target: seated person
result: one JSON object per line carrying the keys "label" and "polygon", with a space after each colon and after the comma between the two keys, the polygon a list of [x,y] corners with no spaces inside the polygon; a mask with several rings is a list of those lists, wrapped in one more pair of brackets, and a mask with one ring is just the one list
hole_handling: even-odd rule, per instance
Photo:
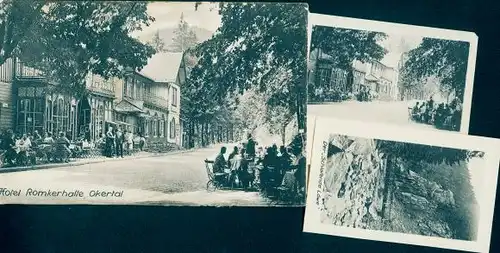
{"label": "seated person", "polygon": [[228,167],[231,168],[232,168],[232,164],[231,164],[233,159],[237,154],[238,156],[238,148],[236,145],[233,149],[233,151],[229,154],[228,159]]}
{"label": "seated person", "polygon": [[66,137],[64,132],[59,132],[59,136],[55,142],[55,149],[56,159],[62,162],[69,162],[69,158],[71,154],[71,150],[69,149],[70,143],[70,142]]}
{"label": "seated person", "polygon": [[224,171],[227,167],[227,163],[224,156],[227,150],[227,148],[226,147],[222,147],[214,162],[213,168],[213,172],[216,173],[224,173]]}

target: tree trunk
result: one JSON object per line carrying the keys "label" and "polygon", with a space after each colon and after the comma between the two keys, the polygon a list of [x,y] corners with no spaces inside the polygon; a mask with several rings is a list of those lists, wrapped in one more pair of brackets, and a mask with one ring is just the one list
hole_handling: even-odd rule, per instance
{"label": "tree trunk", "polygon": [[194,148],[195,146],[195,138],[194,140],[195,134],[195,125],[194,121],[190,121],[189,126],[190,124],[189,139],[189,148]]}
{"label": "tree trunk", "polygon": [[286,125],[284,125],[283,127],[282,125],[281,133],[282,145],[285,146],[286,146]]}
{"label": "tree trunk", "polygon": [[388,155],[386,159],[384,164],[385,168],[385,175],[384,182],[383,197],[382,214],[382,218],[386,220],[387,222],[390,217],[390,211],[391,201],[390,201],[394,185],[394,166],[395,168],[394,158],[392,155]]}
{"label": "tree trunk", "polygon": [[205,123],[201,123],[201,146],[204,147],[206,146],[206,136],[205,131],[206,133]]}

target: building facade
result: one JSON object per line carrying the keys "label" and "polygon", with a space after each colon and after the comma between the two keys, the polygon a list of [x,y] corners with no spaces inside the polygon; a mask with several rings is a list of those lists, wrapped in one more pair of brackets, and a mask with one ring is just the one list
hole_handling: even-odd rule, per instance
{"label": "building facade", "polygon": [[323,52],[319,49],[315,49],[310,54],[310,62],[308,68],[308,83],[312,88],[319,87],[325,88],[328,90],[335,90],[347,93],[356,93],[360,91],[362,87],[366,87],[373,91],[377,92],[380,100],[396,100],[398,97],[398,72],[393,68],[389,67],[378,61],[373,60],[365,63],[356,60],[352,62],[351,69],[347,70],[341,69],[335,67],[333,57]]}
{"label": "building facade", "polygon": [[0,126],[2,130],[11,129],[19,134],[32,133],[36,131],[41,134],[49,132],[55,134],[65,131],[70,139],[83,138],[93,141],[100,137],[111,127],[119,127],[157,142],[167,142],[182,145],[182,131],[180,121],[180,88],[185,79],[185,73],[182,54],[165,53],[153,56],[142,71],[131,71],[122,78],[115,77],[107,79],[95,74],[89,74],[86,79],[87,95],[79,98],[51,92],[55,84],[46,78],[42,72],[27,66],[15,59],[8,59],[0,68]]}

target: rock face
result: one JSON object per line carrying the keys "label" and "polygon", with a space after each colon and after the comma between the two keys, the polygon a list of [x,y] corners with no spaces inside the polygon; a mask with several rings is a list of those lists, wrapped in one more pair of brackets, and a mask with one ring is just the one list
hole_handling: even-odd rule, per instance
{"label": "rock face", "polygon": [[[349,137],[336,135],[331,138],[331,145],[342,151],[333,153],[327,160],[324,181],[324,193],[323,197],[324,209],[322,216],[322,222],[348,227],[390,231],[448,238],[453,238],[454,234],[444,218],[446,210],[452,210],[455,205],[455,196],[451,191],[407,168],[395,158],[388,163],[387,158],[377,150],[375,140]],[[387,170],[391,170],[389,174]]]}

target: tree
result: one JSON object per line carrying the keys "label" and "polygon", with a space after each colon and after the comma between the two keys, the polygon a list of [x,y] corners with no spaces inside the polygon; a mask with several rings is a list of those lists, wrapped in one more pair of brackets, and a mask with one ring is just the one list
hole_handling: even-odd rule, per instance
{"label": "tree", "polygon": [[267,89],[268,80],[283,68],[290,71],[291,77],[287,82],[283,91],[275,91],[267,102],[270,107],[282,105],[297,116],[300,128],[305,129],[306,72],[307,8],[302,4],[264,3],[219,3],[219,11],[221,18],[221,25],[212,38],[198,45],[195,50],[199,59],[198,63],[191,73],[191,78],[196,86],[202,87],[211,94],[210,98],[217,104],[219,99],[233,92],[243,93],[248,90],[257,87],[261,92]]}
{"label": "tree", "polygon": [[42,8],[45,4],[45,1],[40,1],[10,0],[0,1],[0,66],[8,59],[11,58],[14,51],[20,41],[27,37],[32,37],[32,27],[40,21],[42,14]]}
{"label": "tree", "polygon": [[150,41],[147,44],[154,48],[157,53],[165,52],[166,51],[165,42],[161,39],[160,35],[159,30],[157,30]]}
{"label": "tree", "polygon": [[404,66],[410,77],[415,79],[420,80],[433,76],[437,76],[441,81],[441,89],[447,93],[451,91],[455,91],[457,97],[463,101],[469,52],[469,42],[429,38],[424,38],[419,46],[409,52],[409,57]]}
{"label": "tree", "polygon": [[41,70],[50,79],[60,84],[55,87],[61,92],[72,94],[85,94],[86,90],[85,79],[88,73],[98,74],[106,78],[123,75],[126,69],[139,69],[146,65],[149,57],[154,53],[154,49],[129,36],[134,31],[140,30],[155,20],[146,13],[147,2],[107,2],[75,1],[73,2],[47,2],[36,14],[37,22],[33,23],[28,36],[22,36],[16,46],[15,55],[27,64]]}
{"label": "tree", "polygon": [[266,120],[268,123],[270,128],[269,129],[271,134],[279,134],[281,138],[282,145],[287,145],[286,140],[286,129],[287,127],[293,119],[294,114],[288,110],[288,108],[281,106],[277,106],[272,108],[268,108],[269,112],[268,110]]}
{"label": "tree", "polygon": [[199,41],[198,40],[195,32],[191,29],[189,25],[184,19],[183,13],[182,15],[181,13],[181,17],[177,27],[174,31],[174,36],[172,40],[172,44],[170,46],[170,50],[174,52],[183,52],[197,45]]}
{"label": "tree", "polygon": [[315,50],[319,54],[321,51],[331,56],[334,65],[338,68],[349,70],[352,68],[352,63],[354,60],[358,60],[362,62],[367,62],[373,60],[381,60],[388,51],[377,42],[379,42],[388,37],[385,33],[368,31],[347,29],[343,28],[337,28],[322,26],[314,26],[311,37],[311,44],[310,48],[311,52]]}
{"label": "tree", "polygon": [[264,123],[266,116],[266,109],[267,111],[266,102],[267,98],[262,94],[254,90],[250,90],[244,94],[239,96],[238,97],[235,110],[232,112],[235,118],[236,123],[241,129],[245,129],[250,132],[252,132]]}
{"label": "tree", "polygon": [[426,145],[393,141],[377,140],[377,149],[387,155],[390,155],[406,161],[416,161],[434,164],[439,164],[444,163],[450,165],[455,165],[461,162],[466,161],[473,157],[480,157],[484,154],[481,152],[471,152],[467,150],[462,150],[460,149]]}

